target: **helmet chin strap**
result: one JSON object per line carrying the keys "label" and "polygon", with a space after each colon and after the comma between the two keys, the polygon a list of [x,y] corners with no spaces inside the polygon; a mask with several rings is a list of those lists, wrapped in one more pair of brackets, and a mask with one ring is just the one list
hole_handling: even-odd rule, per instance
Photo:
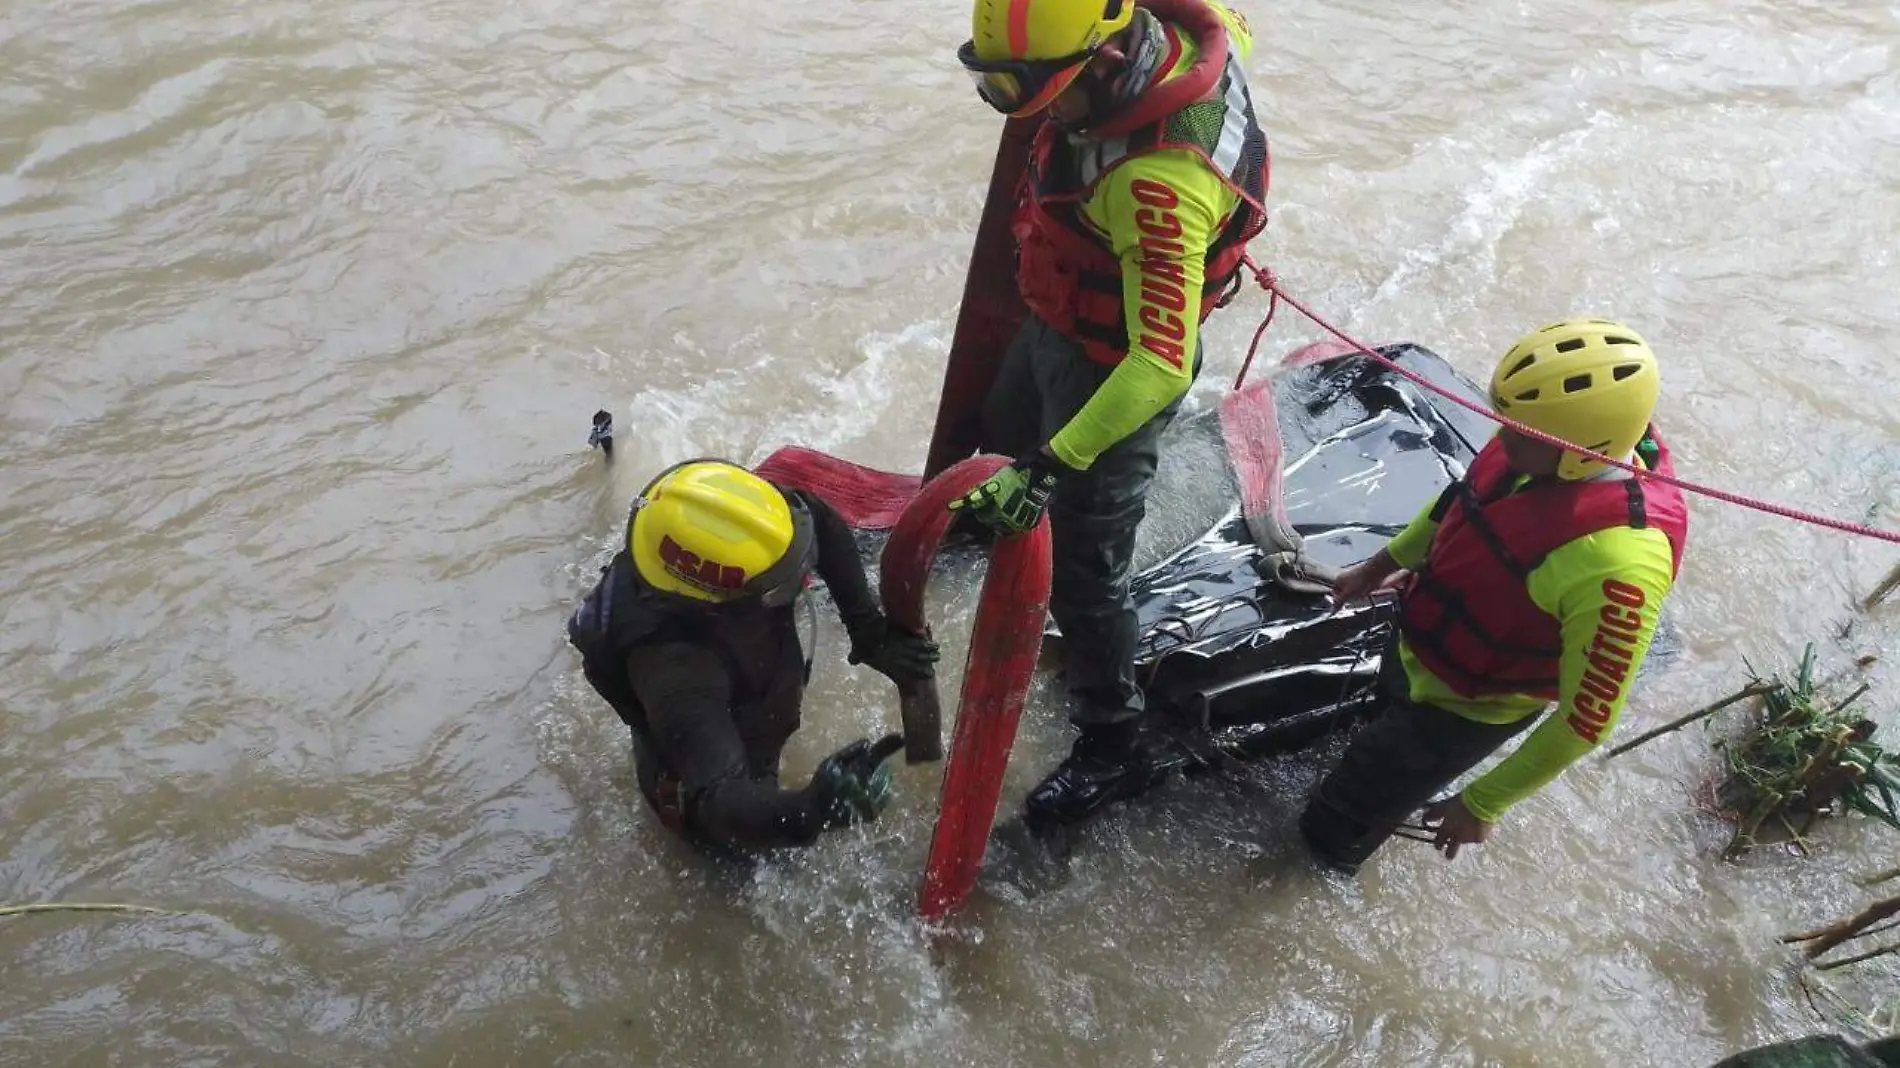
{"label": "helmet chin strap", "polygon": [[1141,95],[1159,74],[1162,38],[1158,20],[1145,9],[1137,9],[1129,26],[1103,46],[1074,84],[1085,94],[1087,108],[1077,121],[1067,122],[1051,114],[1050,120],[1069,134],[1086,134],[1089,128],[1117,114]]}

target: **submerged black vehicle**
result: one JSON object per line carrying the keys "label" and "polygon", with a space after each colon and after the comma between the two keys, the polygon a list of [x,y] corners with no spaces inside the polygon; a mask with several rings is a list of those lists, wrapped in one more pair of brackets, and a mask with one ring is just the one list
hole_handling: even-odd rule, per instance
{"label": "submerged black vehicle", "polygon": [[[1355,721],[1366,711],[1393,627],[1389,602],[1334,607],[1325,593],[1324,575],[1370,556],[1464,471],[1496,427],[1490,420],[1446,400],[1361,354],[1285,369],[1272,381],[1284,466],[1279,492],[1299,561],[1288,569],[1286,537],[1267,545],[1236,505],[1206,533],[1139,572],[1132,583],[1141,637],[1137,660],[1153,723],[1176,743],[1162,770],[1205,768],[1224,759],[1248,760],[1297,750]],[[1407,344],[1383,348],[1380,354],[1443,389],[1483,405],[1485,395],[1429,349]]]}

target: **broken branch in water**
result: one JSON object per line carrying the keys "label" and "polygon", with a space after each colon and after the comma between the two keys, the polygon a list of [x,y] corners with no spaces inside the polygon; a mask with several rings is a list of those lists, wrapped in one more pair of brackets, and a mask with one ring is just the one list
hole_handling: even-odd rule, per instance
{"label": "broken branch in water", "polygon": [[1900,586],[1900,564],[1896,564],[1867,597],[1863,600],[1862,607],[1864,611],[1870,611],[1879,604],[1891,593]]}
{"label": "broken branch in water", "polygon": [[1900,867],[1894,867],[1857,880],[1858,884],[1864,887],[1870,887],[1900,876]]}
{"label": "broken branch in water", "polygon": [[1886,944],[1875,949],[1847,957],[1825,962],[1819,962],[1814,965],[1817,971],[1826,971],[1880,957],[1890,955],[1900,950],[1900,942]]}
{"label": "broken branch in water", "polygon": [[1714,714],[1732,705],[1749,698],[1763,696],[1779,687],[1778,683],[1756,680],[1734,694],[1647,732],[1630,741],[1615,747],[1606,754],[1606,759],[1620,755],[1665,734],[1675,731]]}
{"label": "broken branch in water", "polygon": [[1812,943],[1804,948],[1804,953],[1811,961],[1842,943],[1887,928],[1875,926],[1900,913],[1900,897],[1886,899],[1873,903],[1851,918],[1810,931],[1781,936],[1782,943]]}
{"label": "broken branch in water", "polygon": [[47,912],[94,912],[135,913],[165,915],[178,915],[168,910],[138,905],[107,903],[36,903],[30,904],[0,906],[0,917],[6,917]]}

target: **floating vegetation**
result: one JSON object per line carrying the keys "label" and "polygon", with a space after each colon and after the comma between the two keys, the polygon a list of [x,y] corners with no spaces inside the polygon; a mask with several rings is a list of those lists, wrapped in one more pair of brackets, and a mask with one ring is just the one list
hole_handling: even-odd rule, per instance
{"label": "floating vegetation", "polygon": [[1747,711],[1748,720],[1739,736],[1719,739],[1713,744],[1723,757],[1725,774],[1712,791],[1713,808],[1737,822],[1736,830],[1723,855],[1730,860],[1747,853],[1766,836],[1805,849],[1808,832],[1821,817],[1857,812],[1900,831],[1900,755],[1887,752],[1873,739],[1878,725],[1860,714],[1855,705],[1870,689],[1864,683],[1837,701],[1815,679],[1815,648],[1810,642],[1793,677],[1755,675],[1739,692],[1611,750],[1610,757],[1738,705]]}

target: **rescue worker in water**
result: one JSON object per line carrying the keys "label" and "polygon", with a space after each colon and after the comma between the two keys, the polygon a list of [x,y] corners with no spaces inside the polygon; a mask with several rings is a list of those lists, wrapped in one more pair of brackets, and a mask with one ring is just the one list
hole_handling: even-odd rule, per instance
{"label": "rescue worker in water", "polygon": [[[1507,810],[1547,784],[1611,733],[1647,652],[1687,539],[1687,514],[1680,490],[1504,428],[1479,453],[1469,470],[1374,556],[1339,575],[1335,603],[1367,596],[1384,585],[1400,588],[1397,642],[1381,680],[1383,707],[1309,799],[1299,826],[1316,859],[1352,873],[1413,813],[1538,718],[1554,701],[1555,708],[1515,751],[1456,795],[1426,806],[1424,820],[1446,858],[1486,839]],[[1673,474],[1670,453],[1650,422],[1661,389],[1656,359],[1644,340],[1622,323],[1575,318],[1531,332],[1507,352],[1492,377],[1490,397],[1499,414],[1565,442],[1660,473]]]}
{"label": "rescue worker in water", "polygon": [[1139,730],[1145,702],[1135,676],[1136,623],[1128,587],[1134,542],[1158,459],[1157,442],[1200,368],[1199,323],[1239,287],[1245,243],[1262,230],[1269,160],[1242,66],[1253,42],[1242,17],[1207,0],[975,0],[972,37],[958,53],[987,104],[1015,119],[1048,114],[1036,135],[1012,222],[1019,290],[1030,313],[1009,346],[982,412],[982,448],[1019,459],[951,506],[1006,534],[1027,531],[1049,510],[1054,549],[1051,611],[1061,631],[1077,738],[1067,759],[1027,797],[1031,821],[1067,822],[1151,785],[1155,767]]}
{"label": "rescue worker in water", "polygon": [[892,798],[891,775],[883,761],[902,744],[896,736],[855,742],[826,758],[805,787],[787,790],[778,784],[780,752],[800,724],[802,696],[810,665],[801,652],[793,608],[814,569],[830,589],[851,642],[849,658],[900,682],[931,677],[939,651],[933,642],[890,624],[872,597],[850,528],[814,493],[782,490],[741,467],[714,459],[676,465],[656,477],[633,503],[624,547],[568,623],[570,640],[582,654],[585,677],[631,728],[637,782],[663,824],[709,846],[744,850],[807,845],[821,832],[874,819]]}

